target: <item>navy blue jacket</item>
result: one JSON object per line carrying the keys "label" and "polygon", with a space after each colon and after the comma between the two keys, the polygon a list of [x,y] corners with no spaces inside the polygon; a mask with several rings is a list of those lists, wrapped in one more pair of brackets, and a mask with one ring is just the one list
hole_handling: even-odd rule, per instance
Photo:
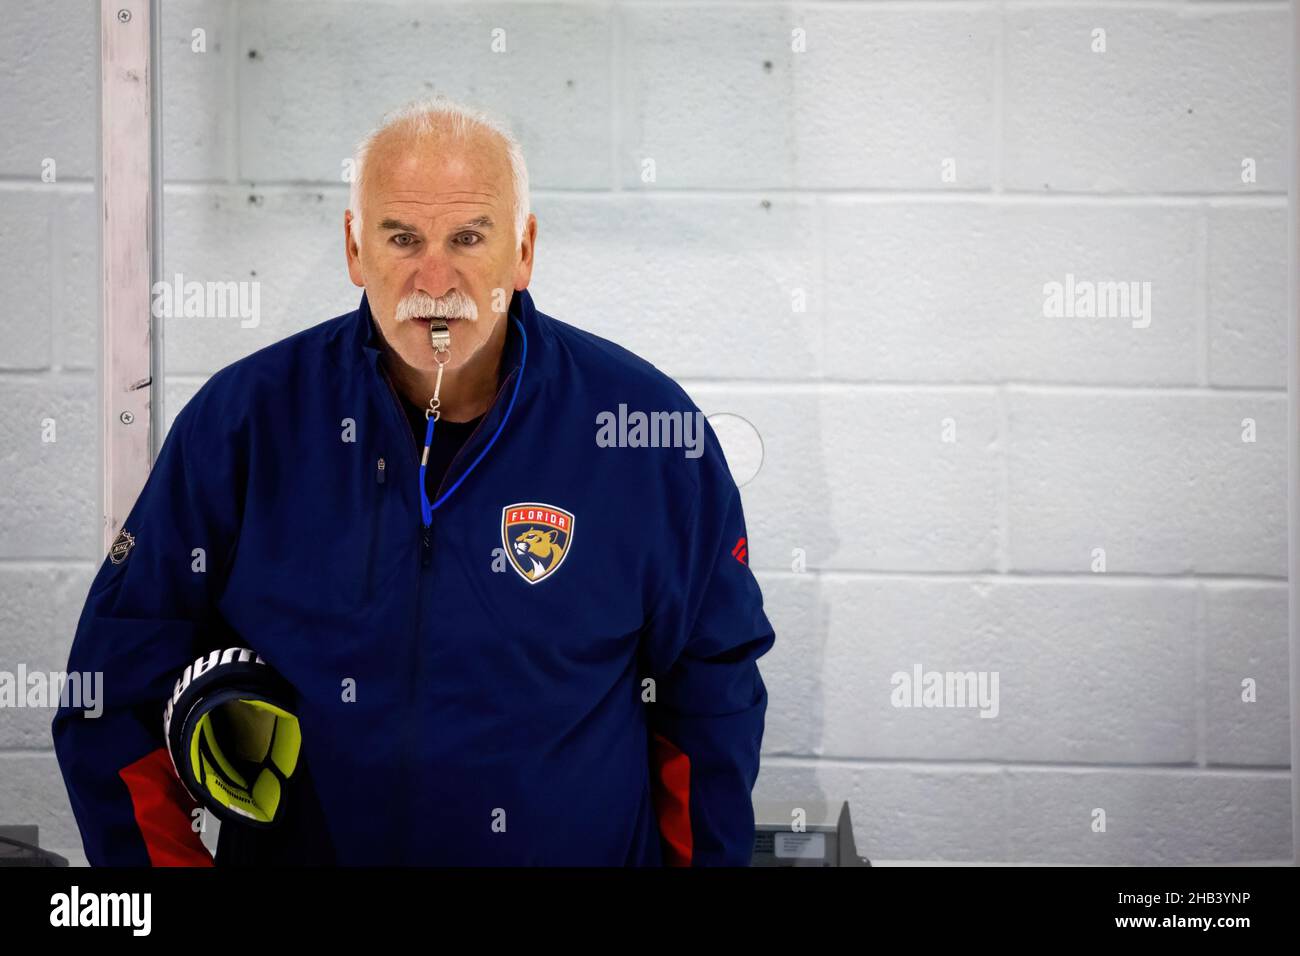
{"label": "navy blue jacket", "polygon": [[537,312],[527,291],[513,294],[496,400],[443,476],[428,525],[422,520],[416,442],[379,357],[383,345],[364,294],[358,309],[285,338],[216,372],[179,412],[124,529],[117,555],[98,570],[79,620],[67,670],[103,672],[104,713],[96,719],[65,706],[52,722],[55,748],[91,864],[207,865],[190,799],[176,778],[162,741],[162,709],[179,672],[204,650],[250,646],[294,687],[304,745],[296,812],[275,838],[276,861],[433,865],[748,865],[753,845],[752,803],[767,696],[756,662],[775,640],[749,565],[741,498],[710,426],[699,458],[678,447],[603,447],[596,442],[598,414],[619,410],[696,413],[688,394],[652,365],[609,341]]}

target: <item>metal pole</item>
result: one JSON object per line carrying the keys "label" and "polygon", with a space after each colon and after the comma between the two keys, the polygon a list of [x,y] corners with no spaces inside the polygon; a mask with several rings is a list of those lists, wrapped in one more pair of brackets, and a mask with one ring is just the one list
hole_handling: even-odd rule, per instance
{"label": "metal pole", "polygon": [[[163,124],[161,63],[162,0],[150,0],[150,62],[153,67],[150,73],[151,113],[151,198],[153,241],[151,245],[151,284],[161,279],[163,272],[163,228],[164,206],[163,171]],[[165,356],[163,337],[165,322],[151,320],[151,347],[150,386],[151,422],[149,463],[151,467],[161,447],[165,433],[165,370],[163,365]]]}
{"label": "metal pole", "polygon": [[1288,327],[1288,530],[1289,534],[1288,563],[1291,768],[1293,865],[1300,865],[1300,788],[1296,776],[1300,768],[1300,274],[1300,117],[1300,26],[1300,0],[1291,3],[1292,35],[1290,66],[1290,121],[1288,203],[1288,242],[1290,263],[1288,289],[1289,318]]}
{"label": "metal pole", "polygon": [[97,187],[100,202],[101,350],[100,398],[103,481],[103,546],[106,552],[118,534],[147,477],[151,460],[152,398],[155,381],[152,362],[150,298],[155,266],[157,232],[155,144],[153,139],[155,59],[151,59],[153,12],[151,0],[100,0],[100,173]]}

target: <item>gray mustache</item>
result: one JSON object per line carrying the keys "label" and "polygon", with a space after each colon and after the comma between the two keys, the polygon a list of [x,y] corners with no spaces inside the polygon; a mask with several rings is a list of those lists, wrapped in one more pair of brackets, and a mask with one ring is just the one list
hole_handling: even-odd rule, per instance
{"label": "gray mustache", "polygon": [[449,319],[462,318],[474,321],[477,317],[477,307],[473,300],[461,293],[436,300],[426,295],[416,295],[410,296],[400,302],[396,310],[397,321],[403,321],[419,317],[432,317]]}

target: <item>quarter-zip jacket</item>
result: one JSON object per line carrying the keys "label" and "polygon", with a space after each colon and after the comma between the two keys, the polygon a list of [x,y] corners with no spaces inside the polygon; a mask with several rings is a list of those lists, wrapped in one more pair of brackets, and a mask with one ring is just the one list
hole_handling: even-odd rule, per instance
{"label": "quarter-zip jacket", "polygon": [[[548,316],[521,290],[511,299],[498,395],[443,477],[426,525],[418,488],[419,453],[403,410],[379,360],[383,344],[364,293],[358,309],[290,336],[218,371],[179,412],[114,550],[98,570],[77,626],[67,671],[103,673],[103,713],[95,718],[65,703],[53,720],[54,745],[91,864],[207,865],[192,802],[176,778],[163,745],[161,715],[177,675],[203,651],[250,646],[293,686],[303,745],[297,803],[311,804],[278,837],[279,858],[355,864],[470,865],[748,865],[753,845],[752,803],[767,696],[756,662],[775,640],[752,572],[740,496],[711,427],[704,420],[704,454],[691,458],[682,447],[603,447],[595,438],[601,412],[699,412],[684,390],[652,365],[613,343]],[[537,527],[540,552],[520,555],[517,531]]]}

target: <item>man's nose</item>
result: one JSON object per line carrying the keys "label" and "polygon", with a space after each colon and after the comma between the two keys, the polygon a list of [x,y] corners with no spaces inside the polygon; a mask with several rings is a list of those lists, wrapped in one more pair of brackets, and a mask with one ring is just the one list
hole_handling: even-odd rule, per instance
{"label": "man's nose", "polygon": [[432,249],[430,244],[418,255],[414,286],[438,300],[456,285],[456,274],[445,251]]}

